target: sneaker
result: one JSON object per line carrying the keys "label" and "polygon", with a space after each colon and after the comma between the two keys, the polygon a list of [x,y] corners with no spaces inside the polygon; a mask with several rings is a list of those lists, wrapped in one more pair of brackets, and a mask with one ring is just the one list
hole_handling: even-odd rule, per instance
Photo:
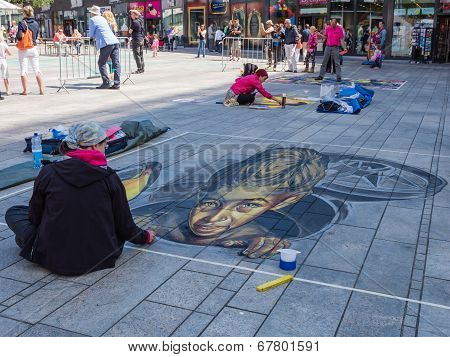
{"label": "sneaker", "polygon": [[109,89],[110,87],[108,83],[108,85],[104,84],[103,84],[100,86],[96,87],[96,89]]}
{"label": "sneaker", "polygon": [[319,77],[315,77],[314,80],[320,81],[318,80],[323,80],[323,77],[321,76],[317,76]]}
{"label": "sneaker", "polygon": [[284,72],[294,72],[291,70],[287,70]]}
{"label": "sneaker", "polygon": [[297,70],[294,70],[293,73],[297,73]]}
{"label": "sneaker", "polygon": [[118,90],[120,89],[120,85],[115,84],[110,87],[109,88],[109,89]]}
{"label": "sneaker", "polygon": [[336,80],[336,82],[341,82],[341,78],[339,76]]}

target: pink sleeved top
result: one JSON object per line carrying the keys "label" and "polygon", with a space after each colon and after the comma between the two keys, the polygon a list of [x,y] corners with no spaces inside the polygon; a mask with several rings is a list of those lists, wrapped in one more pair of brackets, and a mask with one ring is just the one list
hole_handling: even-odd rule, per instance
{"label": "pink sleeved top", "polygon": [[242,94],[250,94],[257,90],[260,94],[269,99],[271,99],[274,97],[270,93],[265,90],[257,75],[253,73],[252,75],[248,75],[244,77],[239,77],[231,87],[230,89],[237,95]]}
{"label": "pink sleeved top", "polygon": [[311,33],[309,37],[308,44],[309,45],[307,45],[309,49],[315,49],[317,47],[318,41],[318,37],[317,33]]}

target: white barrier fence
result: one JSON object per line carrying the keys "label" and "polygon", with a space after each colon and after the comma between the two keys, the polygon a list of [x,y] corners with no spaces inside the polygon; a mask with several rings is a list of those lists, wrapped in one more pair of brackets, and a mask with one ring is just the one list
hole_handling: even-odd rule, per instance
{"label": "white barrier fence", "polygon": [[[44,40],[39,44],[39,51],[41,55],[54,55],[58,57],[59,67],[58,78],[60,85],[58,92],[62,90],[69,92],[66,86],[69,82],[76,82],[85,79],[100,78],[100,74],[98,66],[98,58],[99,52],[95,46],[95,40],[88,38],[81,38],[77,39],[69,39],[63,43],[56,43]],[[132,73],[137,69],[130,46],[132,42],[126,37],[118,37],[120,48],[120,70],[122,85],[128,81],[134,84],[131,78]],[[113,76],[115,70],[111,62],[107,62],[110,75]]]}
{"label": "white barrier fence", "polygon": [[283,46],[283,42],[281,39],[251,38],[225,37],[222,41],[222,71],[229,67],[234,68],[238,67],[241,68],[244,63],[252,63],[260,66],[264,63],[276,70],[278,69],[282,71],[286,68],[286,58]]}

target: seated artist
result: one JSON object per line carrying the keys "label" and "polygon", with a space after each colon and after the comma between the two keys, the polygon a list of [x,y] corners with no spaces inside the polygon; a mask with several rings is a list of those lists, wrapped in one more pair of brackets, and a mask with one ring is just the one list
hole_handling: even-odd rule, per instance
{"label": "seated artist", "polygon": [[105,131],[95,122],[82,122],[71,127],[61,146],[61,151],[68,159],[44,165],[35,181],[32,196],[28,206],[15,206],[8,209],[5,218],[9,228],[16,234],[16,242],[21,249],[20,255],[28,260],[39,264],[55,273],[63,275],[79,275],[102,269],[114,267],[126,240],[137,244],[152,243],[155,239],[155,232],[143,230],[137,227],[131,215],[124,186],[115,172],[107,166],[105,153],[106,141]]}
{"label": "seated artist", "polygon": [[224,102],[224,105],[227,106],[250,105],[254,102],[257,91],[265,97],[274,101],[281,105],[281,100],[275,98],[268,92],[264,88],[262,84],[268,79],[268,75],[265,69],[258,69],[254,74],[246,75],[246,76],[237,78],[235,82],[227,92]]}

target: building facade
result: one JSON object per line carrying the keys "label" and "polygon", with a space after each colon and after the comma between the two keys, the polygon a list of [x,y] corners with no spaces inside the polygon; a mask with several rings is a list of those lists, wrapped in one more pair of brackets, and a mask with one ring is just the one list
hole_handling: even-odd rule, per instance
{"label": "building facade", "polygon": [[142,13],[145,20],[147,32],[163,35],[172,24],[178,32],[178,42],[182,45],[195,45],[197,41],[196,29],[198,24],[213,25],[217,27],[225,27],[230,19],[238,19],[247,37],[260,37],[259,26],[270,18],[274,23],[283,21],[288,18],[297,25],[312,25],[321,30],[326,24],[327,19],[337,18],[340,24],[353,35],[352,54],[364,55],[368,35],[376,26],[381,19],[385,22],[388,33],[386,56],[394,58],[409,58],[415,45],[422,44],[429,59],[439,62],[450,62],[450,0],[149,0],[140,2],[119,0],[55,0],[50,7],[37,10],[37,16],[41,24],[42,37],[52,37],[57,27],[62,26],[68,35],[76,26],[82,33],[86,33],[89,19],[87,8],[95,4],[105,10],[109,9],[115,14],[121,34],[125,35],[129,25],[128,9],[136,9]]}

